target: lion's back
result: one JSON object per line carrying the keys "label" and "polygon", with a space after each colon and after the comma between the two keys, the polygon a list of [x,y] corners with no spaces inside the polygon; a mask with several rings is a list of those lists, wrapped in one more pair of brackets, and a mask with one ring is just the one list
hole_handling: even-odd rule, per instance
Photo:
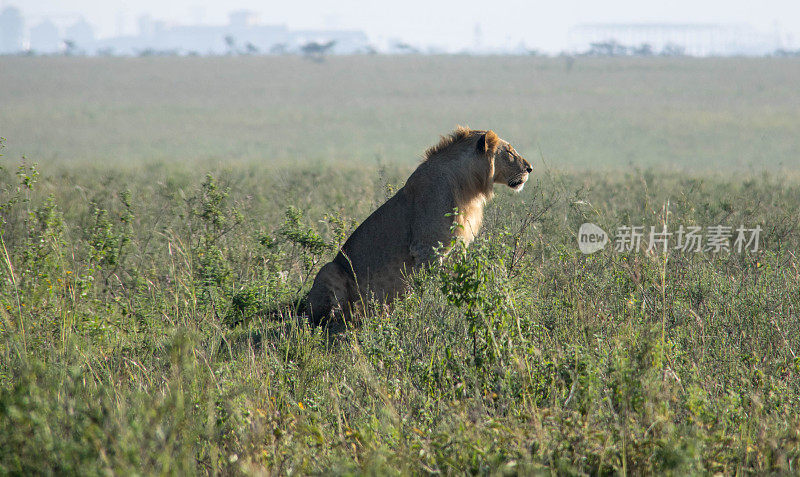
{"label": "lion's back", "polygon": [[354,272],[358,287],[361,292],[374,293],[378,298],[386,300],[403,290],[403,271],[410,271],[413,265],[413,261],[410,251],[410,245],[412,226],[413,204],[407,190],[403,188],[374,212],[357,228],[346,242],[334,261],[346,270]]}

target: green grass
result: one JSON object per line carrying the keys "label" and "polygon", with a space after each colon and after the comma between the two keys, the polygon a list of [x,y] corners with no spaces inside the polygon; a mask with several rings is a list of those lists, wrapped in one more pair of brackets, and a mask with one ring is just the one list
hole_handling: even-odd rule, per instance
{"label": "green grass", "polygon": [[[559,60],[519,58],[376,58],[337,58],[320,65],[292,59],[0,59],[0,135],[8,137],[0,183],[0,474],[310,474],[478,473],[483,474],[795,474],[800,463],[800,274],[798,268],[800,181],[790,160],[796,160],[797,95],[788,79],[799,64],[772,60],[578,60],[569,73]],[[351,332],[330,337],[290,316],[266,312],[301,298],[315,272],[349,232],[406,179],[422,150],[457,122],[493,127],[535,162],[535,175],[520,195],[501,188],[486,212],[484,231],[467,253],[454,253],[443,267],[410,278],[410,293],[391,308],[371,306]],[[660,225],[666,220],[673,229],[682,224],[763,227],[758,253],[624,254],[607,249],[587,257],[577,250],[576,231],[586,221],[613,232],[620,225]],[[463,96],[447,92],[447,77],[457,77]],[[326,81],[339,93],[333,100],[322,94]],[[674,158],[677,171],[662,163]]]}

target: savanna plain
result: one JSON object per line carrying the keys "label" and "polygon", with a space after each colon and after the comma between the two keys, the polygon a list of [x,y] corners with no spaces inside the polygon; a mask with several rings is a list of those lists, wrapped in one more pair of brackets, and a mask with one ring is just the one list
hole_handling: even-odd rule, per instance
{"label": "savanna plain", "polygon": [[[333,57],[319,63],[292,57],[148,58],[0,58],[0,244],[0,474],[256,474],[591,474],[800,474],[800,130],[800,60],[790,59],[595,58],[366,56]],[[441,265],[409,276],[409,293],[389,307],[369,303],[343,332],[309,327],[295,311],[315,274],[364,218],[398,189],[429,147],[458,124],[495,131],[533,164],[533,175],[521,194],[498,184],[479,238],[467,249],[457,248]],[[717,251],[647,250],[648,229],[719,226],[761,228],[758,249]],[[578,251],[577,229],[588,221],[612,234],[622,226],[645,226],[642,248],[617,252],[612,244],[589,256]]]}

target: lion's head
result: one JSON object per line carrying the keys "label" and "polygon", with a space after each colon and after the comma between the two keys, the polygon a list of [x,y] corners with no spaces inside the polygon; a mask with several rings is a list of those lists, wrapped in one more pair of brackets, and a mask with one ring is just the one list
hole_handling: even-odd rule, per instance
{"label": "lion's head", "polygon": [[492,175],[492,181],[495,183],[503,183],[507,185],[517,192],[522,190],[532,171],[532,165],[517,153],[513,147],[507,142],[499,138],[493,131],[489,130],[482,134],[479,138],[476,146],[479,153],[491,161],[490,171]]}

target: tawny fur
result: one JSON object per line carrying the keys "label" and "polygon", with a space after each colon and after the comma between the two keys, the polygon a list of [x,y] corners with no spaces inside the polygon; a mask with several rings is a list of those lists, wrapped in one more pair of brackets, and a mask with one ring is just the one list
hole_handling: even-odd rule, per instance
{"label": "tawny fur", "polygon": [[[422,162],[399,191],[365,220],[351,235],[333,261],[325,265],[317,275],[307,298],[308,310],[312,323],[324,322],[339,311],[348,317],[353,308],[373,298],[387,303],[406,290],[405,276],[412,270],[429,265],[437,258],[436,248],[442,246],[446,249],[455,237],[469,244],[480,230],[484,205],[492,198],[494,183],[504,183],[520,191],[532,169],[529,163],[516,153],[512,147],[493,132],[458,127],[455,131],[427,150]],[[458,227],[453,227],[453,209],[459,210],[455,220]]]}

